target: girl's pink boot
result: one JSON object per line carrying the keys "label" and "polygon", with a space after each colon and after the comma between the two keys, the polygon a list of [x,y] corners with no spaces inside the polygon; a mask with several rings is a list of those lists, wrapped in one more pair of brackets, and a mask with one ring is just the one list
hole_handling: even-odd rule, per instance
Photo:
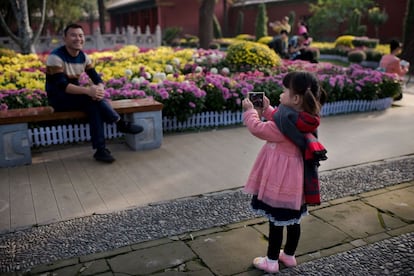
{"label": "girl's pink boot", "polygon": [[266,272],[271,273],[277,273],[279,270],[279,264],[277,260],[270,260],[266,257],[256,257],[253,261],[253,265],[257,268]]}
{"label": "girl's pink boot", "polygon": [[293,267],[297,265],[297,262],[295,256],[291,256],[284,253],[283,250],[281,250],[279,256],[279,260],[287,267]]}

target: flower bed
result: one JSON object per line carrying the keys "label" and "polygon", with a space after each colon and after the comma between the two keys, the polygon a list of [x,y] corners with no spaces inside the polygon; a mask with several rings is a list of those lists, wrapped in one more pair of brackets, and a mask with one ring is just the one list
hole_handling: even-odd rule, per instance
{"label": "flower bed", "polygon": [[[246,61],[238,59],[237,67],[226,59],[227,52],[216,50],[176,49],[165,47],[154,49],[139,49],[134,46],[127,46],[117,50],[89,53],[96,62],[97,71],[101,73],[106,86],[106,97],[114,99],[152,97],[164,104],[163,113],[165,120],[176,120],[182,123],[196,114],[208,112],[239,112],[241,108],[241,101],[249,91],[264,91],[274,105],[279,105],[279,96],[283,90],[281,81],[286,73],[293,70],[305,70],[314,72],[318,75],[322,86],[328,93],[328,103],[348,101],[375,101],[379,99],[391,98],[401,92],[400,82],[391,75],[353,65],[348,68],[339,67],[328,63],[312,64],[301,61],[276,60],[273,67],[261,66],[261,60],[252,56]],[[0,57],[0,109],[48,105],[44,86],[45,79],[44,68],[45,55],[25,55],[16,54],[11,56],[4,55]],[[84,74],[81,79],[81,85],[87,85],[89,81]],[[256,46],[249,44],[243,52],[249,51]],[[349,112],[361,111],[357,108]],[[232,54],[233,61],[237,55]]]}

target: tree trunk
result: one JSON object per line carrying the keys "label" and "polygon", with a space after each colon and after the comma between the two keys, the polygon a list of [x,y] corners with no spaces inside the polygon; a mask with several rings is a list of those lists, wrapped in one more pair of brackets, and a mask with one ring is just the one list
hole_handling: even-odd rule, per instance
{"label": "tree trunk", "polygon": [[101,34],[105,34],[106,32],[105,15],[105,11],[104,0],[97,0],[99,16],[99,22],[100,30]]}
{"label": "tree trunk", "polygon": [[10,0],[11,8],[16,19],[17,28],[18,28],[16,36],[7,25],[2,14],[0,12],[0,24],[3,28],[13,40],[17,44],[19,45],[22,54],[26,54],[35,53],[34,45],[40,34],[44,24],[45,16],[46,4],[46,0],[42,0],[42,17],[40,25],[38,31],[34,37],[30,24],[27,0]]}
{"label": "tree trunk", "polygon": [[414,0],[408,0],[407,3],[406,13],[404,21],[403,38],[403,51],[401,55],[402,58],[410,62],[410,68],[409,70],[411,74],[414,74],[414,50],[413,52],[414,46]]}
{"label": "tree trunk", "polygon": [[223,36],[226,37],[228,36],[228,5],[227,1],[229,0],[222,0],[223,2]]}
{"label": "tree trunk", "polygon": [[211,41],[212,41],[213,37],[213,21],[214,9],[216,1],[217,0],[202,0],[202,3],[199,9],[199,30],[200,48],[207,49],[208,49]]}

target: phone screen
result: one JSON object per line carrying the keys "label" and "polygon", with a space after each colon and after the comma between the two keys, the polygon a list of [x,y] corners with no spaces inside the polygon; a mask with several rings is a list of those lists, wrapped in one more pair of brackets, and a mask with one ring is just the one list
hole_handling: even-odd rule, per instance
{"label": "phone screen", "polygon": [[253,104],[254,107],[258,107],[262,108],[263,106],[263,104],[264,92],[249,92],[248,95],[249,95],[249,99]]}

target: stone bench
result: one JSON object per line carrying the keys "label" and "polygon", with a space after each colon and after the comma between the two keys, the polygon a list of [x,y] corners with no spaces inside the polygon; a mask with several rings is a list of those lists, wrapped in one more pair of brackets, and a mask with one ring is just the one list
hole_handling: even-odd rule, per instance
{"label": "stone bench", "polygon": [[[55,121],[78,119],[86,119],[86,114],[80,111],[58,112],[54,112],[52,107],[47,106],[45,107],[38,107],[15,109],[0,111],[0,167],[10,167],[31,164],[32,160],[31,155],[31,147],[28,129],[28,123]],[[125,134],[126,143],[132,150],[142,150],[160,148],[163,136],[162,121],[162,104],[152,99],[126,99],[122,100],[111,101],[112,107],[126,120],[143,126],[144,131],[135,135],[129,134]]]}

